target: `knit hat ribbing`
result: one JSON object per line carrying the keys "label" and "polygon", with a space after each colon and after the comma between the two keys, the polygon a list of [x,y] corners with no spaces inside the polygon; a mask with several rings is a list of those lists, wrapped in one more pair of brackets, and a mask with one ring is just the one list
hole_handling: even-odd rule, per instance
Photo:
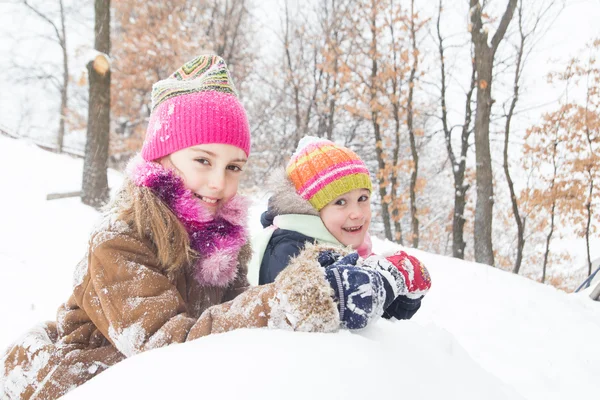
{"label": "knit hat ribbing", "polygon": [[152,110],[142,151],[142,157],[148,161],[154,160],[190,146],[213,143],[228,144],[241,148],[248,156],[250,151],[250,130],[245,111],[237,97],[237,93],[224,60],[215,55],[202,55],[186,63],[168,78],[155,83],[152,90]]}
{"label": "knit hat ribbing", "polygon": [[314,137],[306,136],[300,142],[296,151],[292,156],[286,168],[286,174],[293,183],[297,193],[303,198],[311,203],[315,209],[319,211],[337,197],[355,189],[363,189],[373,190],[367,167],[357,154],[349,149],[335,144],[328,140]]}

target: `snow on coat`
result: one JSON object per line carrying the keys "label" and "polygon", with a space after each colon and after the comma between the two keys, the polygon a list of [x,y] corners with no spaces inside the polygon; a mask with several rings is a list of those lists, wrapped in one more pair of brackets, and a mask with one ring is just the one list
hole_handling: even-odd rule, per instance
{"label": "snow on coat", "polygon": [[226,288],[200,286],[188,268],[181,268],[171,277],[161,267],[152,243],[146,238],[140,238],[122,222],[112,220],[112,216],[107,216],[104,223],[90,237],[88,256],[76,267],[73,294],[58,310],[56,322],[46,323],[32,330],[15,344],[0,361],[4,371],[0,370],[0,398],[17,399],[39,398],[50,399],[58,397],[126,357],[154,348],[186,341],[188,333],[202,312],[210,306],[230,300],[248,288],[246,267],[250,254],[249,244],[238,255],[238,271],[235,280]]}
{"label": "snow on coat", "polygon": [[88,256],[76,267],[73,294],[58,310],[57,321],[43,324],[31,330],[0,356],[0,399],[56,399],[122,360],[138,353],[171,344],[184,342],[213,333],[248,327],[268,327],[304,331],[330,332],[339,329],[339,315],[332,297],[333,293],[318,262],[301,263],[280,276],[275,283],[248,290],[247,265],[251,252],[249,245],[244,245],[238,255],[238,269],[234,280],[226,287],[202,285],[195,278],[193,269],[183,267],[168,273],[161,267],[151,239],[139,236],[124,223],[109,214],[90,237]]}

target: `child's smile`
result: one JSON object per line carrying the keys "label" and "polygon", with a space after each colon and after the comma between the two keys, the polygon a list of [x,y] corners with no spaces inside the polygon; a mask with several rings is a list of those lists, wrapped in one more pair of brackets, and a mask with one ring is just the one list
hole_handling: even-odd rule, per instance
{"label": "child's smile", "polygon": [[194,196],[199,199],[202,204],[207,207],[218,207],[219,203],[221,199],[213,198],[205,196],[200,195],[194,192]]}
{"label": "child's smile", "polygon": [[359,225],[361,226],[349,227],[343,227],[342,229],[347,232],[351,234],[356,234],[361,232],[362,230],[363,225]]}

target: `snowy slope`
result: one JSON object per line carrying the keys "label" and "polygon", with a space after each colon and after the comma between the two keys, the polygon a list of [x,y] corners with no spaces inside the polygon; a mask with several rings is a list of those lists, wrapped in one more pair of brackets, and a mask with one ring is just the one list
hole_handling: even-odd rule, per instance
{"label": "snowy slope", "polygon": [[[82,160],[50,153],[23,142],[0,136],[0,320],[2,324],[0,331],[0,348],[6,347],[19,333],[41,320],[53,319],[58,305],[66,300],[71,287],[73,268],[85,253],[89,233],[98,215],[95,210],[81,204],[78,198],[46,201],[46,194],[78,191],[81,187]],[[121,179],[119,174],[113,173],[108,176],[111,184],[116,185]]]}
{"label": "snowy slope", "polygon": [[103,400],[109,398],[133,399],[138,398],[164,399],[169,398],[191,398],[246,399],[411,399],[415,400],[436,399],[523,399],[514,390],[476,364],[449,333],[438,327],[407,323],[384,322],[356,335],[347,331],[336,334],[313,334],[282,331],[254,330],[236,331],[136,356],[119,364],[67,395],[64,399]]}
{"label": "snowy slope", "polygon": [[[584,296],[561,293],[553,288],[490,267],[407,249],[428,265],[434,284],[420,311],[412,321],[380,321],[360,333],[310,334],[262,330],[244,330],[215,336],[138,355],[114,367],[71,393],[66,399],[91,398],[170,398],[188,396],[231,398],[329,398],[363,399],[367,396],[394,398],[435,399],[555,399],[588,398],[600,392],[600,304]],[[22,142],[0,137],[0,284],[0,352],[34,323],[54,318],[56,307],[70,295],[72,269],[85,252],[87,236],[98,215],[75,199],[45,201],[46,193],[78,190],[80,185],[82,161],[49,153]],[[375,240],[375,251],[382,252],[398,248],[393,243]],[[255,222],[264,204],[263,197],[250,212]],[[113,186],[118,184],[120,177],[115,173],[109,177]],[[255,231],[260,224],[251,223]]]}
{"label": "snowy slope", "polygon": [[507,272],[479,264],[459,261],[454,259],[412,250],[410,252],[420,258],[430,269],[434,286],[428,296],[426,304],[415,317],[415,322],[430,322],[449,331],[482,367],[511,385],[527,399],[572,399],[588,397],[593,393],[600,393],[600,342],[600,302],[594,302],[585,295],[567,294],[556,289]]}

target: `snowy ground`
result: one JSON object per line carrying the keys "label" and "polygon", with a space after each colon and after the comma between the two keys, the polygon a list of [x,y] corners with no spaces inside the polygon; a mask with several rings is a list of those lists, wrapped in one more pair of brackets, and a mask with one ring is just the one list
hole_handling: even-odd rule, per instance
{"label": "snowy ground", "polygon": [[[423,399],[517,399],[540,400],[590,398],[600,393],[600,302],[593,302],[584,295],[565,294],[547,286],[493,268],[408,249],[427,264],[432,276],[433,286],[420,311],[412,321],[380,321],[360,333],[310,334],[262,330],[242,330],[169,347],[136,356],[112,368],[68,395],[67,399],[150,398],[203,397],[266,399],[296,398],[361,399],[372,397]],[[87,236],[98,214],[75,199],[45,201],[47,193],[74,191],[80,187],[82,161],[49,153],[22,142],[0,137],[0,188],[0,352],[34,323],[54,318],[55,310],[70,294],[72,269],[85,252]],[[266,200],[260,199],[251,211],[252,230],[259,229],[257,217]],[[388,251],[397,246],[375,239],[375,251]],[[111,185],[116,187],[121,178],[117,173],[110,176]]]}

